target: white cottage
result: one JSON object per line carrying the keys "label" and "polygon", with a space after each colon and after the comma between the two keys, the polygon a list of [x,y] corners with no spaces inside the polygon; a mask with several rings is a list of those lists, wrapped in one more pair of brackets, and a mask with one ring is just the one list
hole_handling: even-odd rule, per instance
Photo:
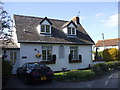
{"label": "white cottage", "polygon": [[20,58],[17,64],[20,66],[27,62],[41,62],[46,64],[51,67],[54,71],[61,71],[63,67],[64,68],[67,68],[67,70],[75,69],[79,69],[88,67],[89,65],[93,63],[92,60],[92,46],[94,43],[94,42],[87,33],[79,22],[79,17],[75,17],[70,21],[60,20],[54,19],[50,19],[46,17],[44,18],[28,16],[16,15],[14,15],[15,24],[16,28],[14,28],[14,39],[16,43],[20,48]]}

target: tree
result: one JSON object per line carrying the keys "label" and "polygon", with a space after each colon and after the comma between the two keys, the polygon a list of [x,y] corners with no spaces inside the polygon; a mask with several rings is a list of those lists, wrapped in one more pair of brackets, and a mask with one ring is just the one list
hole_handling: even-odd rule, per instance
{"label": "tree", "polygon": [[8,12],[3,8],[3,4],[0,0],[0,39],[1,39],[4,41],[1,43],[7,45],[9,43],[13,43],[12,40],[12,33],[13,21],[10,16]]}
{"label": "tree", "polygon": [[118,61],[120,59],[119,52],[120,54],[120,50],[119,50],[115,48],[110,48],[112,49],[105,49],[103,52],[103,57],[105,61]]}
{"label": "tree", "polygon": [[104,51],[103,49],[103,59],[106,61],[110,61],[111,59],[111,55],[109,53],[109,49],[105,49]]}

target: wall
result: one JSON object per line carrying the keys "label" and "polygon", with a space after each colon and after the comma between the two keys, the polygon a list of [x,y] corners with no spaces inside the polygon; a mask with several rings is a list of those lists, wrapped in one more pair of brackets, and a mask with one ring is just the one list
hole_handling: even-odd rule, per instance
{"label": "wall", "polygon": [[[118,49],[120,48],[117,46],[106,46],[105,49],[115,48]],[[98,51],[99,53],[99,51],[103,51],[104,49],[104,47],[97,47],[99,48]],[[94,50],[95,52],[96,47]]]}
{"label": "wall", "polygon": [[[73,69],[77,69],[84,68],[88,67],[89,64],[92,64],[92,53],[91,55],[92,51],[92,46],[88,45],[79,45],[78,48],[78,54],[81,54],[83,58],[82,57],[82,62],[80,63],[69,63],[68,57],[69,55],[69,47],[70,49],[69,45],[64,45],[65,53],[65,57],[63,59],[59,59],[59,46],[61,45],[51,45],[53,46],[52,49],[52,54],[55,54],[56,56],[56,64],[51,64],[47,65],[49,66],[55,71],[60,71],[62,67],[63,68],[64,67],[68,69],[68,70]],[[41,50],[41,46],[44,46],[40,44],[23,44],[22,42],[20,52],[20,65],[22,65],[27,62],[33,62],[40,61],[41,59],[40,57],[39,59],[35,57],[35,54],[37,54],[37,51],[34,50],[36,49],[40,51],[40,55],[42,51]],[[22,57],[27,57],[26,59],[22,59]]]}

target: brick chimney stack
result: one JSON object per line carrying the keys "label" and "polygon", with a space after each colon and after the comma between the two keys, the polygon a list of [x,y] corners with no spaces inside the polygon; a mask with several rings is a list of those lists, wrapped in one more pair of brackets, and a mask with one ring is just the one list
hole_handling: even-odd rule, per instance
{"label": "brick chimney stack", "polygon": [[72,20],[76,25],[80,25],[79,18],[80,17],[76,16],[72,18]]}

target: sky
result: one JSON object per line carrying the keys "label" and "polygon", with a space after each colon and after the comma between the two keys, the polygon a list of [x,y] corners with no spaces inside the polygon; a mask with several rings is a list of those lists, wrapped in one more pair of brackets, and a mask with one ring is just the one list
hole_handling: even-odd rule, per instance
{"label": "sky", "polygon": [[43,18],[46,17],[54,19],[66,20],[69,21],[75,16],[79,16],[80,18],[80,22],[82,26],[83,26],[86,31],[95,42],[95,44],[98,40],[102,40],[102,33],[104,33],[104,38],[107,39],[118,38],[118,2],[4,2],[3,6],[8,13],[9,13],[12,18],[13,14],[24,15],[30,16],[41,17]]}

